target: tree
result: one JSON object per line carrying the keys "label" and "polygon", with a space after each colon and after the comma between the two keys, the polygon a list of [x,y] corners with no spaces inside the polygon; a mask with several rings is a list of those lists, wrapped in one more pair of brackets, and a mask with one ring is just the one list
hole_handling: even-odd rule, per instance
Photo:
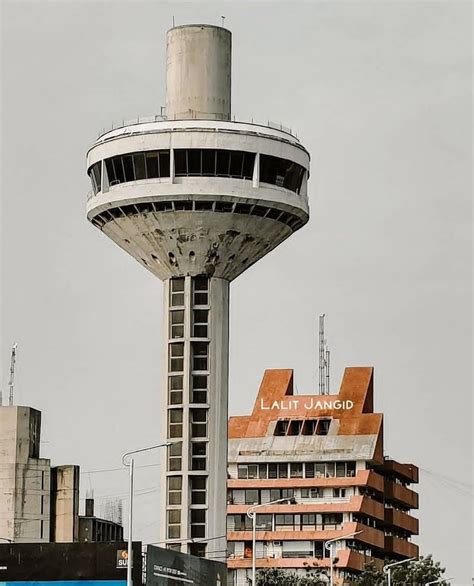
{"label": "tree", "polygon": [[275,568],[270,568],[268,569],[258,570],[256,578],[256,586],[327,586],[328,581],[327,574],[323,571],[313,570],[303,576],[299,576],[293,572]]}
{"label": "tree", "polygon": [[[429,582],[441,578],[445,571],[441,566],[439,562],[434,562],[431,555],[428,555],[399,566],[395,566],[392,570],[391,575],[392,586],[422,586]],[[387,578],[382,569],[378,569],[374,563],[370,561],[365,567],[363,572],[353,580],[353,583],[360,586],[385,586],[387,583]],[[449,582],[444,581],[439,582],[440,586],[448,586]]]}

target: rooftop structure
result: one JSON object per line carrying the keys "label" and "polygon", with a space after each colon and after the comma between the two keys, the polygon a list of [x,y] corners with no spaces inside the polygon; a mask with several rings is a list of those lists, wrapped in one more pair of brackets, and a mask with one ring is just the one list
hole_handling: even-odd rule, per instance
{"label": "rooftop structure", "polygon": [[[295,504],[283,503],[260,507],[257,511],[257,531],[256,546],[257,568],[286,568],[304,575],[310,570],[329,571],[330,559],[323,542],[337,537],[334,570],[337,584],[347,583],[370,559],[381,565],[384,559],[403,559],[418,556],[418,546],[411,542],[412,535],[418,534],[418,520],[410,515],[410,510],[418,508],[418,495],[408,485],[418,482],[418,468],[411,464],[402,464],[383,456],[383,414],[373,412],[373,369],[368,367],[346,368],[339,395],[294,395],[292,370],[266,370],[251,416],[230,417],[229,427],[228,534],[230,557],[228,565],[233,572],[232,586],[242,586],[249,583],[252,552],[252,526],[247,514],[249,507],[284,498],[295,498]],[[347,539],[343,536],[360,531],[356,536]]]}
{"label": "rooftop structure", "polygon": [[[166,118],[129,124],[101,135],[87,153],[87,169],[94,187],[87,200],[87,219],[165,284],[165,373],[162,384],[163,408],[156,428],[166,425],[168,441],[179,442],[168,448],[164,508],[161,515],[161,540],[170,548],[197,555],[225,550],[228,391],[229,283],[309,221],[307,190],[309,154],[296,137],[280,128],[231,121],[231,32],[221,27],[204,25],[179,26],[168,31]],[[212,548],[207,549],[207,540],[212,540]]]}

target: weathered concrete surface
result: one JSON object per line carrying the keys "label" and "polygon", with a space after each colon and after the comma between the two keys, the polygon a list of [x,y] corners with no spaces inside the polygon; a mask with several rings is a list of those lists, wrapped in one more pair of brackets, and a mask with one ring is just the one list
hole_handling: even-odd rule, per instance
{"label": "weathered concrete surface", "polygon": [[208,25],[187,25],[169,29],[167,36],[167,46],[166,111],[168,119],[204,118],[222,120],[230,120],[231,106],[231,33],[227,29]]}

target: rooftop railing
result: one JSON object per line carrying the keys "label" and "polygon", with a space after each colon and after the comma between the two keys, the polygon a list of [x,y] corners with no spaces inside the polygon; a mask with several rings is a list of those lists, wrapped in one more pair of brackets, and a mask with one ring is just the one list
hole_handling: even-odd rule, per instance
{"label": "rooftop railing", "polygon": [[[162,122],[183,121],[183,119],[169,119],[163,114],[156,114],[158,115],[144,116],[138,116],[135,118],[125,120],[125,119],[112,124],[110,127],[103,128],[98,134],[97,139],[114,130],[118,130],[130,126],[158,122]],[[221,122],[226,122],[248,124],[265,127],[280,131],[290,135],[295,138],[298,139],[296,132],[280,123],[277,123],[269,120],[265,121],[260,121],[252,119],[248,120],[239,119],[234,115],[232,119],[226,120],[217,120]],[[191,118],[186,120],[206,121],[206,118]]]}

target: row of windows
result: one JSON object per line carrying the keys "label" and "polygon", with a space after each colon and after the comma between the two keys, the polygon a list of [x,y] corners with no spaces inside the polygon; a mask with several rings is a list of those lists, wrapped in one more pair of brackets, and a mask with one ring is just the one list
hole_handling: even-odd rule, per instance
{"label": "row of windows", "polygon": [[[208,385],[208,374],[191,374],[190,395],[190,402],[196,404],[208,404],[208,394],[209,390]],[[169,405],[179,405],[183,403],[183,388],[184,378],[182,374],[173,374],[168,377],[168,400]]]}
{"label": "row of windows", "polygon": [[[209,342],[191,342],[191,367],[192,371],[207,371],[209,368]],[[174,342],[169,345],[169,362],[168,367],[170,373],[184,372],[184,342]]]}
{"label": "row of windows", "polygon": [[[191,408],[189,412],[190,414],[190,433],[191,439],[196,438],[207,438],[208,434],[208,423],[207,421],[208,409],[200,408]],[[174,408],[168,410],[168,439],[178,439],[183,438],[183,408]]]}
{"label": "row of windows", "polygon": [[[219,149],[174,149],[174,171],[176,177],[185,176],[228,177],[248,180],[252,180],[256,154],[251,152],[238,151]],[[170,150],[158,150],[130,153],[105,159],[105,165],[108,181],[110,186],[122,183],[141,180],[170,177]],[[295,192],[300,193],[305,170],[302,166],[289,160],[269,155],[260,154],[260,182],[278,186]],[[89,173],[95,195],[101,190],[101,161],[91,166]]]}
{"label": "row of windows", "polygon": [[[239,490],[229,491],[228,504],[262,504],[286,498],[290,499],[295,497],[295,489],[269,489],[264,490],[252,489],[245,490]],[[298,498],[302,500],[309,499],[315,499],[324,498],[325,492],[324,488],[302,488],[298,490]],[[334,498],[336,499],[345,498],[347,492],[345,488],[335,487],[337,488],[326,489],[326,498]]]}
{"label": "row of windows", "polygon": [[253,464],[238,464],[237,469],[238,479],[254,479],[258,478],[262,479],[289,478],[320,478],[343,477],[351,477],[355,476],[356,470],[356,462],[325,462],[307,463]]}
{"label": "row of windows", "polygon": [[[205,309],[194,309],[192,312],[191,337],[208,338],[209,310]],[[169,329],[169,336],[171,339],[184,338],[184,324],[185,314],[184,309],[170,310]]]}
{"label": "row of windows", "polygon": [[316,435],[327,435],[329,431],[331,420],[330,418],[313,418],[315,419],[296,420],[282,419],[277,421],[275,428],[274,435],[279,436]]}
{"label": "row of windows", "polygon": [[293,230],[298,230],[304,223],[299,217],[287,212],[265,206],[248,203],[237,203],[226,201],[210,201],[178,200],[174,201],[144,202],[126,205],[115,208],[111,208],[102,212],[92,219],[93,224],[100,229],[108,222],[124,217],[155,212],[194,211],[194,212],[209,211],[221,213],[235,213],[245,215],[251,215],[269,218],[288,225]]}
{"label": "row of windows", "polygon": [[252,180],[255,157],[255,153],[239,151],[208,149],[175,149],[174,153],[175,159],[175,172],[176,176],[209,176],[228,177]]}
{"label": "row of windows", "polygon": [[[208,306],[209,300],[209,278],[206,276],[199,276],[192,278],[192,306]],[[174,308],[177,307],[184,307],[184,297],[185,279],[181,277],[170,279],[170,306]]]}
{"label": "row of windows", "polygon": [[[206,519],[206,515],[207,511],[204,509],[190,509],[191,533],[191,538],[200,538],[205,537]],[[168,509],[167,514],[168,538],[173,539],[180,538],[181,534],[181,509]]]}
{"label": "row of windows", "polygon": [[[189,468],[194,471],[205,471],[207,467],[207,442],[203,441],[193,441],[190,445]],[[182,442],[169,446],[168,451],[168,471],[173,472],[182,471]]]}
{"label": "row of windows", "polygon": [[[207,493],[206,489],[207,485],[207,477],[195,475],[189,477],[190,487],[190,501],[192,505],[207,505]],[[176,475],[167,477],[167,505],[181,505],[182,503],[183,477],[179,475]]]}
{"label": "row of windows", "polygon": [[[342,524],[343,520],[343,513],[311,513],[309,514],[256,514],[256,529],[262,531],[281,531],[285,530],[298,531],[333,529]],[[227,515],[227,531],[247,531],[252,530],[252,525],[253,521],[245,514]]]}

